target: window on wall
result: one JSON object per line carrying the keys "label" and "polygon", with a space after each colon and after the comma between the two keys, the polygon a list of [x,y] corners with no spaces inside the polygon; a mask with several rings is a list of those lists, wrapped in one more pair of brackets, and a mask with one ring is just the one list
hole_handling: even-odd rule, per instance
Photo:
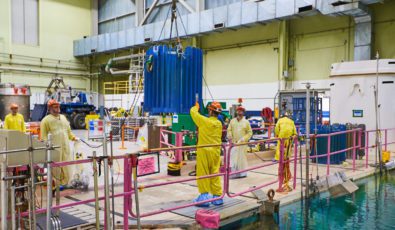
{"label": "window on wall", "polygon": [[39,30],[38,17],[39,12],[38,7],[38,0],[11,0],[11,11],[12,19],[11,17],[12,25],[12,42],[16,44],[34,45],[38,45]]}

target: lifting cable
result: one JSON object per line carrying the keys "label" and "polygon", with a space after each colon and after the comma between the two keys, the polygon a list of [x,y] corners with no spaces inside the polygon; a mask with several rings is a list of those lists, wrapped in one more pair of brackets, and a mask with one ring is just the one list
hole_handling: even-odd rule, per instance
{"label": "lifting cable", "polygon": [[171,8],[170,6],[168,11],[162,27],[161,30],[160,34],[159,35],[158,39],[159,41],[162,36],[166,23],[167,19],[168,20],[171,9]]}
{"label": "lifting cable", "polygon": [[209,87],[206,80],[205,76],[203,74],[203,80],[206,87],[212,100],[213,102],[214,100],[214,99]]}

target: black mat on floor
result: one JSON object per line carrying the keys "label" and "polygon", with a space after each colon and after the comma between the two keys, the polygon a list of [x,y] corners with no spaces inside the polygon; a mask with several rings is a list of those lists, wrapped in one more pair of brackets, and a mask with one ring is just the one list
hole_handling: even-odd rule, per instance
{"label": "black mat on floor", "polygon": [[[224,204],[219,206],[211,205],[207,208],[202,207],[198,207],[194,206],[176,210],[172,211],[172,213],[178,214],[183,216],[191,218],[195,218],[195,214],[197,210],[202,209],[213,210],[219,212],[222,210],[229,208],[233,206],[240,205],[245,202],[244,200],[234,199],[235,198],[224,197]],[[185,204],[192,202],[190,201],[185,201]],[[177,202],[177,206],[181,204]],[[172,205],[168,205],[171,207],[174,206],[174,204],[171,206]]]}
{"label": "black mat on floor", "polygon": [[[68,228],[84,224],[88,223],[87,221],[80,219],[76,217],[63,212],[60,212],[60,217],[62,228]],[[41,229],[46,230],[46,214],[41,214],[43,215],[37,215],[37,229]]]}

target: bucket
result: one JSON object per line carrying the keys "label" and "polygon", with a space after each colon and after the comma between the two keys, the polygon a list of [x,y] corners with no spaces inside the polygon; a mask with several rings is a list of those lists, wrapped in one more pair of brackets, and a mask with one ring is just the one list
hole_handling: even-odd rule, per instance
{"label": "bucket", "polygon": [[212,210],[211,210],[200,209],[196,211],[195,216],[196,222],[203,228],[215,229],[219,228],[220,224],[220,216],[219,212]]}
{"label": "bucket", "polygon": [[382,162],[385,163],[389,162],[390,160],[391,155],[390,151],[383,151],[382,154]]}

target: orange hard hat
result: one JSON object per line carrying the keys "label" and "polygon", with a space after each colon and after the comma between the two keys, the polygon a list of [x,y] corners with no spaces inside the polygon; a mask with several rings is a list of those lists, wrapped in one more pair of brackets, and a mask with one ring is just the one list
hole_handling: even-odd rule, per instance
{"label": "orange hard hat", "polygon": [[216,101],[215,101],[211,103],[209,107],[209,109],[215,112],[220,113],[222,112],[222,107],[220,103]]}
{"label": "orange hard hat", "polygon": [[15,109],[16,107],[16,110],[19,106],[15,103],[13,103],[10,105],[10,109]]}
{"label": "orange hard hat", "polygon": [[244,107],[242,106],[238,106],[236,110],[237,111],[241,111],[245,112],[246,111]]}
{"label": "orange hard hat", "polygon": [[58,101],[54,99],[50,99],[47,104],[48,108],[50,108],[52,106],[56,105],[60,105]]}

